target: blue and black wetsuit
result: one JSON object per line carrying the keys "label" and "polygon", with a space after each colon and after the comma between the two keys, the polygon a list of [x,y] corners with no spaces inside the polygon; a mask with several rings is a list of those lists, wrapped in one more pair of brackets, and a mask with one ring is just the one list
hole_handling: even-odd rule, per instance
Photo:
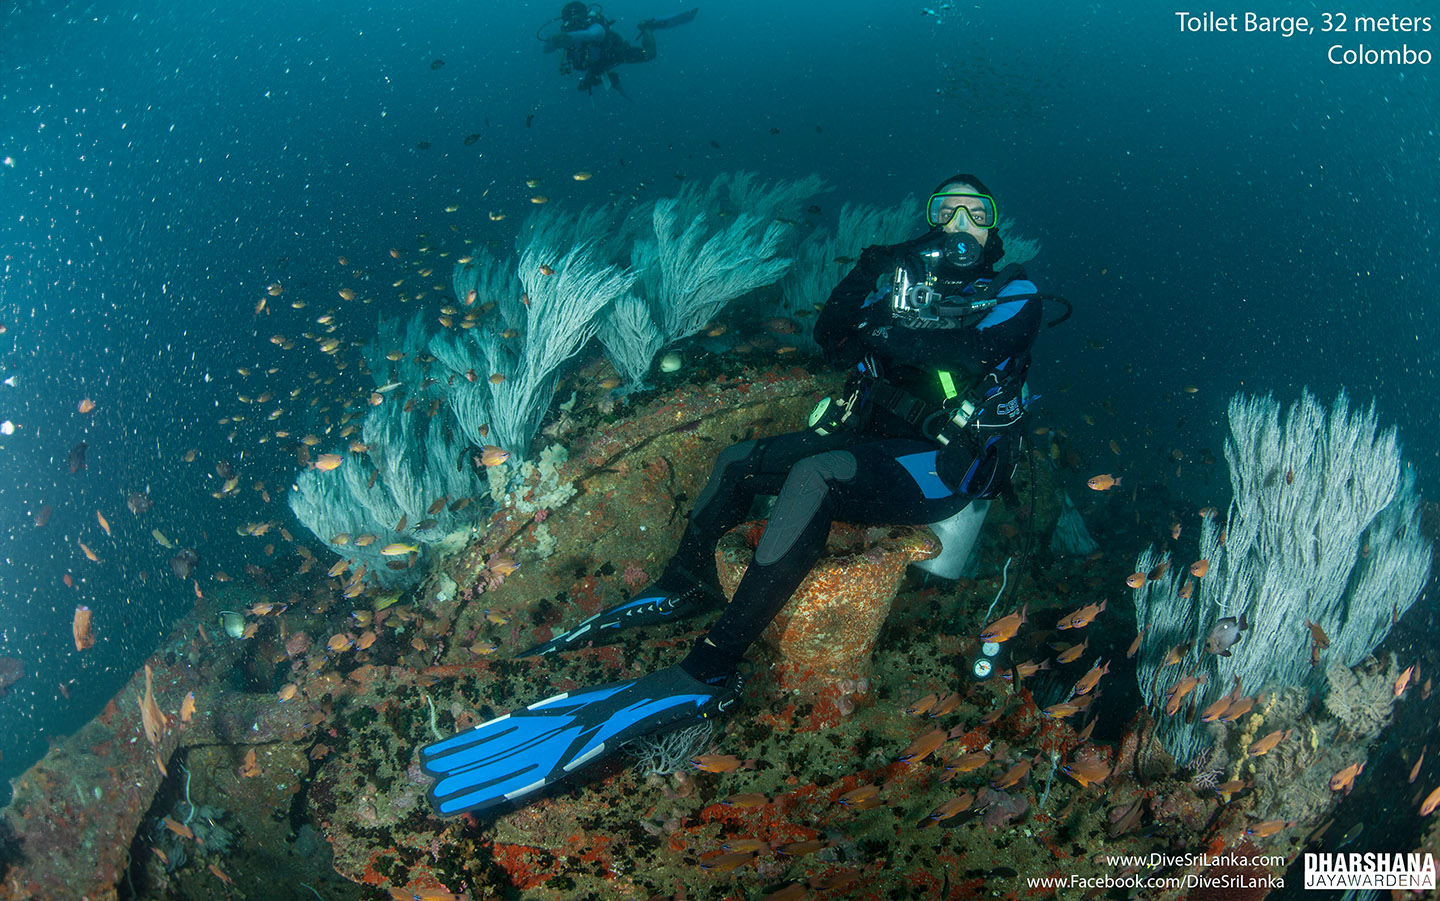
{"label": "blue and black wetsuit", "polygon": [[[889,300],[895,268],[904,262],[908,245],[869,248],[829,298],[816,325],[815,336],[830,363],[853,373],[850,390],[856,403],[844,426],[822,433],[812,429],[737,444],[723,451],[697,504],[674,557],[656,586],[660,594],[695,596],[694,581],[715,584],[714,547],[720,536],[744,520],[756,495],[777,495],[754,559],[722,615],[681,666],[702,681],[732,671],[744,652],[785,604],[823,552],[832,520],[877,524],[929,524],[949,518],[975,498],[994,498],[1006,490],[1019,452],[1025,369],[1043,317],[1035,286],[1020,276],[991,291],[998,302],[986,312],[967,319],[916,321],[895,313]],[[996,274],[988,266],[968,273],[961,290],[982,291]],[[968,401],[973,410],[964,428],[955,429],[950,414]]]}

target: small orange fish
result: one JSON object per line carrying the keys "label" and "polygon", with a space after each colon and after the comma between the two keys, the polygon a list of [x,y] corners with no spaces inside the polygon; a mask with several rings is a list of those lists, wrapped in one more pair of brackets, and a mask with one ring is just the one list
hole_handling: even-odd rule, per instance
{"label": "small orange fish", "polygon": [[1183,600],[1191,598],[1193,594],[1195,583],[1193,579],[1187,579],[1178,592],[1178,597]]}
{"label": "small orange fish", "polygon": [[906,715],[918,716],[927,712],[938,701],[938,695],[935,693],[931,693],[913,702],[905,711]]}
{"label": "small orange fish", "polygon": [[1143,586],[1147,579],[1147,574],[1142,572],[1135,572],[1125,578],[1125,585],[1133,589],[1137,589]]}
{"label": "small orange fish", "polygon": [[947,770],[952,770],[958,774],[974,771],[992,760],[990,756],[986,751],[976,751],[961,755],[946,763]]}
{"label": "small orange fish", "polygon": [[879,799],[879,787],[872,784],[860,786],[839,796],[837,803],[855,810],[865,810],[881,806],[885,803]]}
{"label": "small orange fish", "polygon": [[1277,833],[1286,828],[1292,824],[1282,819],[1277,819],[1258,823],[1246,828],[1245,834],[1256,837],[1266,837]]}
{"label": "small orange fish", "polygon": [[1418,776],[1425,757],[1426,749],[1423,746],[1421,754],[1409,772],[1408,781],[1412,785]]}
{"label": "small orange fish", "polygon": [[1191,648],[1194,643],[1185,643],[1171,648],[1162,662],[1162,668],[1178,664],[1182,661]]}
{"label": "small orange fish", "polygon": [[1126,658],[1131,659],[1137,653],[1140,647],[1145,631],[1148,630],[1148,625],[1140,630],[1127,649]]}
{"label": "small orange fish", "polygon": [[1031,761],[1027,759],[1015,764],[997,779],[992,781],[993,788],[1004,789],[1016,784],[1029,773],[1031,766]]}
{"label": "small orange fish", "polygon": [[1333,775],[1328,783],[1332,791],[1342,791],[1348,794],[1353,787],[1354,780],[1364,771],[1365,762],[1357,762],[1346,767]]}
{"label": "small orange fish", "polygon": [[101,527],[107,536],[108,537],[113,537],[110,526],[108,522],[101,512],[97,510],[96,515],[98,521]]}
{"label": "small orange fish", "polygon": [[1020,611],[1013,613],[993,622],[982,630],[979,637],[982,642],[993,642],[998,643],[1006,641],[1014,637],[1020,626],[1027,621],[1028,604],[1025,604]]}
{"label": "small orange fish", "polygon": [[1218,717],[1218,721],[1226,723],[1233,723],[1253,708],[1256,702],[1256,697],[1242,697],[1230,703]]}
{"label": "small orange fish", "polygon": [[1073,761],[1065,764],[1060,768],[1084,787],[1104,781],[1111,772],[1111,768],[1098,761],[1090,760],[1088,761]]}
{"label": "small orange fish", "polygon": [[353,642],[350,636],[344,633],[337,633],[330,638],[327,643],[328,650],[338,653],[346,651],[352,646]]}
{"label": "small orange fish", "polygon": [[756,853],[746,852],[724,852],[714,856],[700,859],[699,865],[703,869],[709,871],[726,872],[753,861],[756,857]]}
{"label": "small orange fish", "polygon": [[974,801],[974,796],[969,792],[962,792],[961,794],[950,799],[937,806],[919,824],[920,828],[927,828],[961,813],[969,809]]}
{"label": "small orange fish", "polygon": [[1330,640],[1320,625],[1307,619],[1305,625],[1311,632],[1313,644],[1320,650],[1328,649],[1330,645]]}
{"label": "small orange fish", "polygon": [[332,453],[326,453],[318,456],[311,464],[312,468],[323,472],[327,472],[335,469],[345,461],[343,455]]}
{"label": "small orange fish", "polygon": [[702,771],[714,773],[725,773],[741,768],[743,762],[734,755],[698,755],[690,759],[691,764]]}
{"label": "small orange fish", "polygon": [[1101,474],[1090,478],[1087,482],[1088,487],[1097,491],[1104,491],[1121,485],[1121,478],[1113,477],[1109,474]]}
{"label": "small orange fish", "polygon": [[1406,690],[1414,674],[1416,668],[1413,664],[1404,670],[1396,680],[1393,687],[1393,694],[1398,699]]}
{"label": "small orange fish", "polygon": [[87,397],[80,400],[78,404],[78,412],[85,414],[91,413],[96,407],[96,402]]}
{"label": "small orange fish", "polygon": [[1108,445],[1114,454],[1119,455],[1121,454],[1121,450],[1120,446],[1116,440],[1110,440]]}
{"label": "small orange fish", "polygon": [[1071,663],[1080,658],[1088,647],[1088,636],[1084,642],[1070,646],[1059,653],[1056,658],[1057,662],[1063,665]]}
{"label": "small orange fish", "polygon": [[1433,812],[1440,804],[1440,787],[1438,787],[1425,798],[1420,807],[1420,815],[1427,816]]}
{"label": "small orange fish", "polygon": [[961,700],[961,695],[957,692],[952,692],[939,699],[928,713],[928,717],[933,718],[937,718],[945,715],[953,711],[959,704]]}
{"label": "small orange fish", "polygon": [[162,821],[166,828],[182,838],[190,840],[194,840],[195,837],[193,831],[187,826],[167,816]]}
{"label": "small orange fish", "polygon": [[225,884],[230,885],[234,884],[232,879],[226,874],[214,863],[207,864],[208,870]]}
{"label": "small orange fish", "polygon": [[183,700],[180,710],[180,718],[182,723],[186,724],[190,723],[193,718],[196,708],[196,704],[193,692],[189,692]]}
{"label": "small orange fish", "polygon": [[933,731],[924,734],[914,740],[896,759],[903,762],[916,763],[928,756],[940,747],[947,739],[946,731],[936,727]]}
{"label": "small orange fish", "polygon": [[92,613],[88,607],[81,605],[76,607],[72,624],[72,629],[75,645],[78,651],[83,651],[93,646],[95,642],[92,626]]}
{"label": "small orange fish", "polygon": [[1282,741],[1288,738],[1292,733],[1293,729],[1288,729],[1283,732],[1276,730],[1251,744],[1247,749],[1247,756],[1254,757],[1262,756],[1272,750]]}
{"label": "small orange fish", "polygon": [[142,714],[142,724],[148,740],[153,745],[158,745],[164,735],[167,723],[166,718],[156,702],[153,693],[153,671],[150,665],[146,664],[144,668],[146,677],[146,689],[143,698],[138,699]]}
{"label": "small orange fish", "polygon": [[88,546],[83,542],[77,542],[77,543],[87,558],[92,562],[100,563],[101,561],[97,554]]}
{"label": "small orange fish", "polygon": [[1106,608],[1107,601],[1103,601],[1098,605],[1092,603],[1084,606],[1061,618],[1057,624],[1057,629],[1065,629],[1082,628],[1089,625],[1099,613],[1103,612]]}
{"label": "small orange fish", "polygon": [[1183,702],[1184,698],[1189,694],[1199,685],[1204,684],[1207,677],[1204,672],[1197,676],[1188,676],[1181,679],[1170,691],[1167,695],[1164,711],[1168,716],[1176,713]]}
{"label": "small orange fish", "polygon": [[1108,661],[1103,668],[1097,664],[1078,681],[1074,689],[1074,694],[1077,696],[1088,694],[1097,685],[1100,678],[1104,675],[1108,673],[1109,666]]}
{"label": "small orange fish", "polygon": [[1182,527],[1180,522],[1173,522],[1171,526],[1171,532],[1172,540],[1178,540],[1182,532]]}
{"label": "small orange fish", "polygon": [[1073,702],[1065,702],[1042,709],[1041,714],[1049,718],[1064,718],[1078,712],[1081,708]]}
{"label": "small orange fish", "polygon": [[294,698],[298,692],[299,688],[297,684],[293,683],[288,683],[280,689],[277,695],[279,701],[283,702],[288,701]]}
{"label": "small orange fish", "polygon": [[544,264],[540,264],[538,272],[543,276],[551,276],[556,274],[556,270],[549,266]]}
{"label": "small orange fish", "polygon": [[1204,577],[1208,572],[1210,564],[1208,559],[1201,559],[1191,564],[1188,571],[1193,576],[1198,579]]}
{"label": "small orange fish", "polygon": [[1248,785],[1248,781],[1239,779],[1220,784],[1216,787],[1216,791],[1221,794],[1228,795],[1236,794],[1245,789]]}
{"label": "small orange fish", "polygon": [[246,754],[238,771],[239,775],[244,778],[252,778],[261,774],[261,770],[257,762],[257,754],[255,749],[251,748]]}
{"label": "small orange fish", "polygon": [[736,807],[742,809],[748,809],[766,806],[771,801],[764,793],[752,792],[736,794],[725,798],[723,802],[728,806]]}
{"label": "small orange fish", "polygon": [[506,375],[497,372],[490,375],[488,378],[489,383],[493,385],[498,385],[506,381]]}

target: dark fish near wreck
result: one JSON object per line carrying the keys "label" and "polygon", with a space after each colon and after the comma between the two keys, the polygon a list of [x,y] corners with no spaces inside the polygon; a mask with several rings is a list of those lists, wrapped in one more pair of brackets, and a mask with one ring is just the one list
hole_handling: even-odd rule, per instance
{"label": "dark fish near wreck", "polygon": [[1240,641],[1244,632],[1250,627],[1243,612],[1238,620],[1234,617],[1227,617],[1219,620],[1206,640],[1205,652],[1222,656],[1230,656],[1230,648]]}
{"label": "dark fish near wreck", "polygon": [[197,552],[189,548],[183,548],[169,560],[172,571],[177,578],[182,580],[189,580],[199,560]]}
{"label": "dark fish near wreck", "polygon": [[127,508],[135,515],[139,515],[147,511],[153,505],[153,501],[147,493],[141,492],[131,492],[127,498]]}
{"label": "dark fish near wreck", "polygon": [[8,687],[23,678],[25,674],[23,662],[17,658],[7,657],[0,657],[0,698],[7,693]]}
{"label": "dark fish near wreck", "polygon": [[85,459],[88,446],[86,442],[82,441],[76,445],[70,450],[68,458],[68,463],[71,473],[77,473],[86,467],[86,463]]}

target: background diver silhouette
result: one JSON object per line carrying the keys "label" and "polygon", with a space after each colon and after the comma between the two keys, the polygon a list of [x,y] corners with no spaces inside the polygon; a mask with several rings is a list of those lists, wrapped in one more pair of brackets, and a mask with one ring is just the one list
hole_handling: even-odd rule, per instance
{"label": "background diver silhouette", "polygon": [[804,430],[740,443],[721,452],[674,555],[659,580],[630,599],[601,611],[520,656],[544,656],[615,640],[624,628],[674,621],[723,604],[715,573],[714,548],[719,537],[746,518],[757,495],[777,496],[752,562],[722,614],[682,661],[636,679],[565,691],[420,749],[420,764],[437,780],[428,793],[441,816],[483,810],[521,799],[612,753],[629,740],[727,713],[742,691],[741,658],[821,556],[832,520],[884,524],[931,524],[945,542],[941,557],[967,558],[993,497],[1012,496],[1011,476],[1022,453],[1021,424],[1029,396],[1024,382],[1046,299],[1017,265],[993,268],[1004,254],[993,195],[976,176],[963,174],[946,179],[931,194],[925,210],[929,231],[910,242],[866,248],[852,272],[830,293],[814,333],[829,363],[851,374],[840,401],[818,407]]}
{"label": "background diver silhouette", "polygon": [[[631,44],[611,28],[615,21],[607,18],[599,4],[589,4],[574,0],[563,7],[559,16],[542,25],[537,34],[546,53],[564,50],[560,70],[565,75],[577,70],[583,73],[577,88],[591,94],[604,75],[612,89],[625,96],[618,74],[612,70],[620,64],[645,62],[654,58],[656,54],[654,31],[687,23],[695,18],[699,8],[693,8],[670,16],[647,19],[638,24],[640,45]],[[559,30],[549,34],[541,34],[547,27],[558,21]]]}

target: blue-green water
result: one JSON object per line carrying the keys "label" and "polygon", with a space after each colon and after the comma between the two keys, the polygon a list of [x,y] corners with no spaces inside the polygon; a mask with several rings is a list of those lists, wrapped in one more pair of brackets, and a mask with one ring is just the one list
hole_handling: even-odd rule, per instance
{"label": "blue-green water", "polygon": [[[1126,469],[1133,481],[1158,480],[1174,448],[1192,457],[1221,446],[1225,402],[1235,391],[1274,392],[1286,404],[1306,385],[1326,399],[1342,386],[1398,427],[1424,493],[1438,491],[1435,212],[1437,189],[1434,76],[1429,65],[1341,66],[1326,61],[1331,44],[1437,49],[1434,34],[1182,34],[1173,10],[1144,3],[957,5],[875,2],[709,4],[691,25],[658,33],[658,59],[621,70],[627,96],[580,93],[533,37],[558,4],[125,4],[103,3],[9,3],[0,14],[0,360],[0,418],[17,426],[0,440],[0,655],[22,658],[29,674],[0,701],[0,774],[9,779],[101,708],[193,600],[191,584],[175,579],[150,529],[200,551],[203,574],[268,564],[261,539],[237,537],[238,524],[275,519],[300,532],[281,497],[296,469],[294,454],[258,437],[281,427],[301,435],[324,426],[311,402],[363,384],[352,370],[320,389],[308,374],[335,375],[333,363],[300,336],[334,306],[348,340],[373,337],[375,312],[402,310],[387,286],[407,270],[386,251],[433,245],[440,284],[467,239],[508,248],[535,192],[572,207],[622,196],[657,197],[725,171],[752,170],[769,180],[817,173],[835,188],[819,204],[831,216],[844,201],[893,204],[959,169],[982,175],[1020,231],[1044,244],[1030,274],[1076,304],[1074,319],[1041,339],[1030,382],[1097,471]],[[76,603],[93,608],[98,646],[77,654],[68,629]],[[335,293],[359,267],[371,274],[376,304],[347,306]],[[638,1],[607,6],[623,34],[658,9]],[[1427,15],[1424,3],[1359,4],[1350,13]],[[216,500],[218,460],[240,472],[240,495]],[[1220,473],[1191,485],[1197,505],[1219,500]],[[127,494],[148,489],[155,506],[137,518],[124,508]],[[87,441],[87,467],[71,474],[67,453]],[[258,317],[253,308],[273,281],[286,287]],[[1309,2],[1276,11],[1323,20]],[[288,352],[269,339],[280,333],[303,346]],[[42,529],[32,519],[48,503],[54,514]]]}

